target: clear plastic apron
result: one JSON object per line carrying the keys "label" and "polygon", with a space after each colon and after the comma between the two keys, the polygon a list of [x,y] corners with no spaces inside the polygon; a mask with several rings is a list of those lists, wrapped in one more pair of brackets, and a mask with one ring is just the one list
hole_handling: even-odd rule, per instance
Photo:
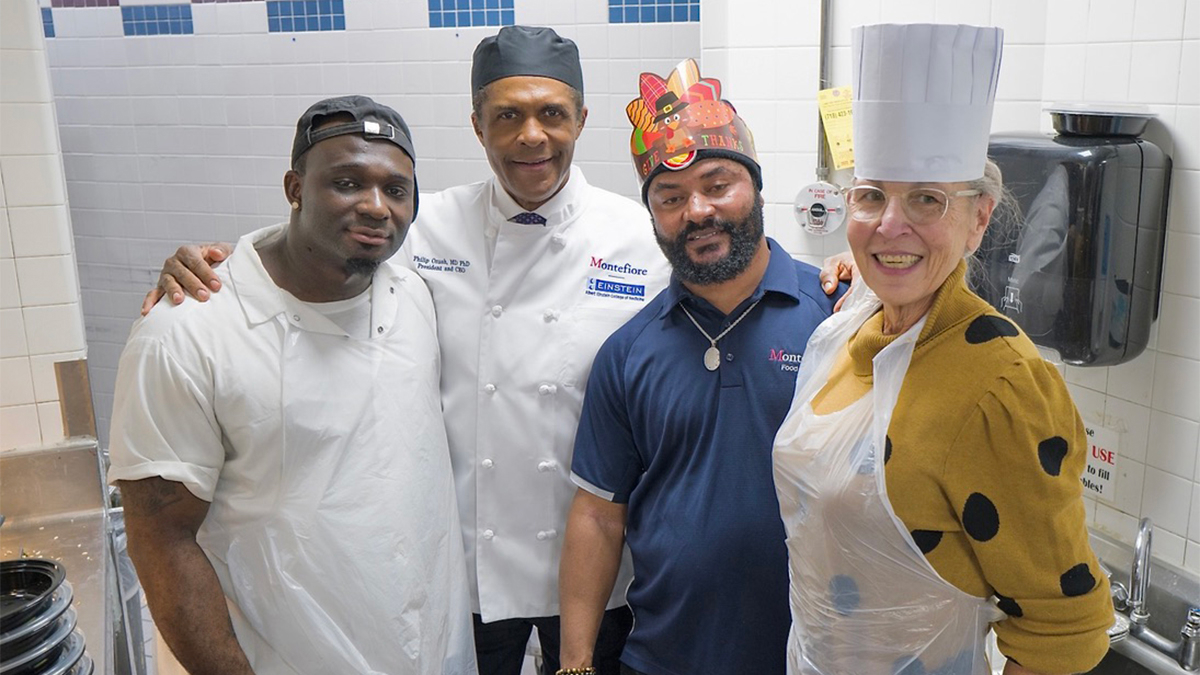
{"label": "clear plastic apron", "polygon": [[[432,675],[475,673],[474,657],[464,560],[439,395],[434,346],[384,339],[365,341],[289,328],[285,340],[282,385],[285,430],[280,485],[271,515],[213,534],[225,541],[235,624],[258,673]],[[241,631],[247,623],[257,634],[248,643]]]}
{"label": "clear plastic apron", "polygon": [[817,328],[806,350],[793,405],[777,434],[773,457],[775,480],[787,538],[791,582],[790,598],[793,620],[788,647],[788,673],[796,675],[989,675],[984,639],[990,623],[1005,616],[990,600],[970,596],[943,580],[928,563],[888,502],[883,468],[886,431],[924,318],[874,358],[874,388],[860,400],[835,414],[815,415],[810,401],[823,386],[839,352],[857,330],[880,307],[877,298],[863,287],[855,290],[846,308]]}

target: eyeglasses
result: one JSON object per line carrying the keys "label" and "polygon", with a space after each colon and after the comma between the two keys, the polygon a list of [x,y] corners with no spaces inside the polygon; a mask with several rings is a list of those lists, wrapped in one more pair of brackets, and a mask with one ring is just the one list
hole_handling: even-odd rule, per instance
{"label": "eyeglasses", "polygon": [[[914,225],[929,225],[940,221],[948,211],[950,200],[955,197],[979,196],[982,192],[976,189],[957,191],[949,194],[939,189],[922,187],[912,189],[899,196],[905,214]],[[890,195],[879,188],[867,185],[848,187],[843,190],[847,202],[849,215],[855,220],[866,222],[874,221],[883,215]]]}

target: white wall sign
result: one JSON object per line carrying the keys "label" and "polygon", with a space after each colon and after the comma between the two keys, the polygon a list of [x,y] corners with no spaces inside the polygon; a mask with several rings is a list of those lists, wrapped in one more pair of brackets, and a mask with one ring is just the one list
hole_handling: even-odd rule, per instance
{"label": "white wall sign", "polygon": [[1110,503],[1115,500],[1115,477],[1118,454],[1119,436],[1117,432],[1106,428],[1085,423],[1085,427],[1088,443],[1085,469],[1081,479],[1086,493]]}

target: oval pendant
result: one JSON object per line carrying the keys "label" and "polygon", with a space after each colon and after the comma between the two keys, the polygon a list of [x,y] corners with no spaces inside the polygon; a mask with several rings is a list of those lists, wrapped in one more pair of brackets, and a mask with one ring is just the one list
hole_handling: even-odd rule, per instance
{"label": "oval pendant", "polygon": [[721,356],[720,351],[715,347],[709,347],[704,354],[704,365],[709,371],[713,371],[717,370],[720,364]]}

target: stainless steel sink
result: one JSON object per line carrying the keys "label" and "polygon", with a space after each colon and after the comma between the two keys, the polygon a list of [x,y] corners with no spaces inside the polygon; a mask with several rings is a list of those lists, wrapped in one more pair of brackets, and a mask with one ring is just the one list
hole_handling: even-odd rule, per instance
{"label": "stainless steel sink", "polygon": [[1095,669],[1088,671],[1090,675],[1152,675],[1153,671],[1124,655],[1110,649],[1109,652]]}
{"label": "stainless steel sink", "polygon": [[[1190,608],[1200,606],[1200,579],[1197,575],[1151,558],[1149,585],[1146,595],[1146,609],[1150,615],[1145,625],[1156,633],[1169,639],[1177,640]],[[1185,671],[1176,661],[1153,648],[1133,634],[1114,642],[1108,654],[1096,669],[1089,672],[1095,675],[1192,675],[1195,671]],[[1101,533],[1093,532],[1091,538],[1092,547],[1103,565],[1112,572],[1112,582],[1130,589],[1130,575],[1134,557],[1133,548]]]}

